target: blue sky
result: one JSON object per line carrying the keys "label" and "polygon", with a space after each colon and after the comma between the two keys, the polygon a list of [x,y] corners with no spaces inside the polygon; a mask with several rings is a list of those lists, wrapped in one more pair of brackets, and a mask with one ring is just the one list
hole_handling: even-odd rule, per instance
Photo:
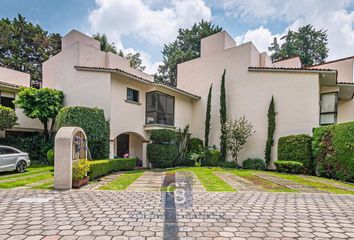
{"label": "blue sky", "polygon": [[266,51],[273,38],[281,36],[289,29],[295,29],[305,24],[312,24],[317,28],[327,29],[330,49],[329,59],[354,55],[354,0],[314,0],[310,1],[304,0],[291,0],[285,1],[277,0],[145,0],[30,0],[0,0],[0,17],[13,18],[19,13],[32,22],[37,23],[50,32],[57,32],[64,35],[72,29],[76,29],[87,34],[98,32],[107,34],[110,41],[114,42],[118,49],[123,49],[127,52],[142,52],[143,62],[147,67],[147,72],[154,73],[161,60],[161,52],[163,44],[174,40],[180,27],[185,28],[202,19],[210,20],[214,23],[224,28],[239,44],[243,42],[252,41],[260,51]]}

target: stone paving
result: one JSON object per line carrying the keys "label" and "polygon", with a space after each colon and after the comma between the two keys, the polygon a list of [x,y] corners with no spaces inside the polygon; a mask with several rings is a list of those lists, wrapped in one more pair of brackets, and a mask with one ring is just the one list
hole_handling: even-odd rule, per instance
{"label": "stone paving", "polygon": [[149,191],[160,191],[161,189],[162,183],[164,179],[165,173],[166,172],[161,172],[145,171],[143,175],[140,177],[133,183],[127,188],[127,191],[139,192],[144,191],[142,192]]}
{"label": "stone paving", "polygon": [[353,191],[354,191],[354,184],[348,183],[346,183],[346,185],[338,183],[329,179],[320,178],[312,176],[306,175],[299,175],[303,178],[309,179],[309,180],[322,183],[328,184],[344,190]]}
{"label": "stone paving", "polygon": [[101,178],[100,179],[95,181],[91,183],[91,182],[87,185],[81,188],[81,190],[96,190],[100,188],[100,187],[109,183],[113,181],[123,174],[123,172],[116,172]]}
{"label": "stone paving", "polygon": [[[211,192],[194,192],[189,204],[183,206],[176,204],[176,215],[179,239],[317,239],[354,239],[354,196],[316,193],[273,193],[248,191],[244,192],[215,193]],[[16,240],[29,239],[164,239],[165,206],[162,200],[166,193],[156,192],[98,191],[68,191],[64,192],[25,190],[0,190],[0,239]]]}
{"label": "stone paving", "polygon": [[183,188],[184,190],[196,192],[204,192],[206,191],[202,184],[200,183],[198,178],[197,177],[193,172],[187,171],[177,171],[176,174],[176,184],[177,188]]}
{"label": "stone paving", "polygon": [[226,182],[237,191],[255,191],[262,192],[266,191],[266,190],[260,187],[245,179],[235,175],[235,174],[224,172],[219,172],[217,171],[213,173]]}
{"label": "stone paving", "polygon": [[258,173],[255,175],[266,180],[274,183],[280,185],[284,186],[288,188],[296,190],[300,192],[315,193],[324,193],[327,191],[322,191],[313,187],[305,185],[286,179],[276,176],[265,173]]}

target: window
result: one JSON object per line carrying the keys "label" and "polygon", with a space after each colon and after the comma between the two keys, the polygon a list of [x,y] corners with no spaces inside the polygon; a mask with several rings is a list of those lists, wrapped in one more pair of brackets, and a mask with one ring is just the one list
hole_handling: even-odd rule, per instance
{"label": "window", "polygon": [[0,149],[0,154],[5,154],[3,155],[8,154],[14,154],[19,153],[15,150],[10,148],[2,147]]}
{"label": "window", "polygon": [[146,94],[146,124],[160,124],[173,126],[174,124],[174,97],[169,95],[167,95],[156,91],[154,92],[150,92]]}
{"label": "window", "polygon": [[337,92],[333,92],[331,93],[327,93],[321,94],[320,113],[320,125],[323,125],[334,124],[337,122],[338,102],[338,96]]}
{"label": "window", "polygon": [[15,107],[13,103],[12,102],[14,99],[15,101],[15,93],[11,92],[4,91],[0,91],[0,104],[3,106],[8,107],[14,109],[15,109]]}
{"label": "window", "polygon": [[129,88],[127,88],[127,99],[128,101],[139,102],[139,91]]}

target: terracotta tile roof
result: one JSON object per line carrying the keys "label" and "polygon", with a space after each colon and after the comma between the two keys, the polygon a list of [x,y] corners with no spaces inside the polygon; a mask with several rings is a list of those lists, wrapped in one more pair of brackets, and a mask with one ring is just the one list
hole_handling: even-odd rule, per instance
{"label": "terracotta tile roof", "polygon": [[140,81],[157,86],[160,86],[189,96],[196,99],[200,99],[201,97],[197,95],[190,93],[186,91],[170,85],[159,83],[154,82],[136,75],[130,73],[118,68],[95,67],[81,66],[75,66],[75,69],[82,70],[100,71],[115,72],[121,73],[128,76],[139,80]]}
{"label": "terracotta tile roof", "polygon": [[351,57],[340,58],[342,59],[337,59],[330,61],[315,65],[309,66],[306,68],[310,68],[319,66],[328,64],[337,62],[351,59],[354,59],[354,56],[349,56]]}
{"label": "terracotta tile roof", "polygon": [[276,70],[293,71],[310,71],[308,72],[315,71],[338,71],[334,69],[321,69],[323,68],[318,69],[300,68],[294,68],[278,67],[249,67],[249,70]]}
{"label": "terracotta tile roof", "polygon": [[350,82],[338,82],[337,84],[351,85],[353,85],[354,87],[354,83]]}
{"label": "terracotta tile roof", "polygon": [[0,85],[2,86],[14,88],[18,88],[22,87],[22,86],[15,84],[6,82],[0,81]]}

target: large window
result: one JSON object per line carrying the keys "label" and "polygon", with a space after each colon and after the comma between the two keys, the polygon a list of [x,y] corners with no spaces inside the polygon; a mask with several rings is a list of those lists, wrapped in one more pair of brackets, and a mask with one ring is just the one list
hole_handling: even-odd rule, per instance
{"label": "large window", "polygon": [[139,102],[139,91],[129,88],[127,88],[127,100],[130,101],[135,102]]}
{"label": "large window", "polygon": [[174,124],[174,97],[156,91],[154,92],[150,92],[146,94],[146,124],[158,124],[169,125],[173,126]]}
{"label": "large window", "polygon": [[321,94],[320,113],[320,124],[322,125],[335,124],[337,121],[338,101],[338,96],[337,92],[333,92],[331,93],[327,93]]}
{"label": "large window", "polygon": [[8,107],[14,109],[15,109],[15,107],[12,101],[16,100],[15,99],[15,93],[11,92],[4,91],[0,91],[0,104],[3,106]]}

